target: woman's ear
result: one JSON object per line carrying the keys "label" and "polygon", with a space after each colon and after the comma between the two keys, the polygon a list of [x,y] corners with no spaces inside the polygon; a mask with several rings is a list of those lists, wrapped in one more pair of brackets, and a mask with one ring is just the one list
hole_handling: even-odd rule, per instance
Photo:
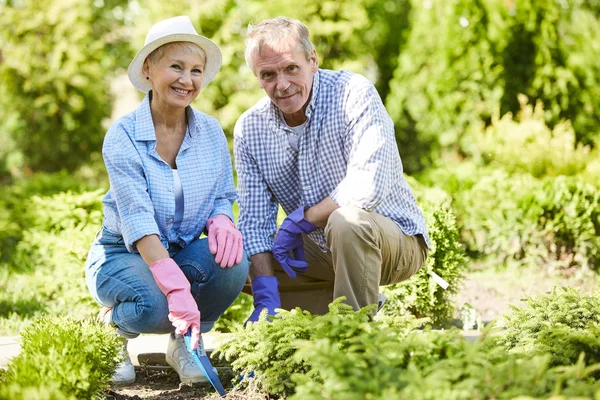
{"label": "woman's ear", "polygon": [[148,79],[149,79],[150,69],[150,63],[148,59],[149,58],[146,58],[143,64],[142,68],[142,72],[145,78]]}

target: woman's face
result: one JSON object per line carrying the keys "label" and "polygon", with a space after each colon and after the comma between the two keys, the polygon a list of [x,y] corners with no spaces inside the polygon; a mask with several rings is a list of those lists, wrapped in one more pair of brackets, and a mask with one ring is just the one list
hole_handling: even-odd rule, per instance
{"label": "woman's face", "polygon": [[184,108],[191,104],[193,100],[197,97],[202,87],[205,61],[203,56],[198,52],[182,46],[174,46],[164,45],[169,47],[165,49],[161,58],[152,61],[150,57],[146,59],[143,69],[145,76],[149,77],[152,87],[152,98],[153,108],[158,107],[168,109],[173,109]]}

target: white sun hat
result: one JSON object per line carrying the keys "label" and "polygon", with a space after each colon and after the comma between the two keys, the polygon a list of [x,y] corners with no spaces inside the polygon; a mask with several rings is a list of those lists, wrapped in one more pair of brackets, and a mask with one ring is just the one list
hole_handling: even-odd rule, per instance
{"label": "white sun hat", "polygon": [[173,42],[191,42],[197,44],[204,52],[206,56],[206,61],[203,73],[204,77],[202,87],[205,87],[217,74],[222,64],[222,55],[218,46],[212,41],[205,37],[198,34],[193,26],[189,16],[178,16],[158,22],[151,27],[146,37],[144,47],[140,49],[128,67],[128,76],[135,88],[145,93],[149,92],[152,88],[150,81],[145,78],[142,73],[142,69],[144,62],[148,55],[162,45]]}

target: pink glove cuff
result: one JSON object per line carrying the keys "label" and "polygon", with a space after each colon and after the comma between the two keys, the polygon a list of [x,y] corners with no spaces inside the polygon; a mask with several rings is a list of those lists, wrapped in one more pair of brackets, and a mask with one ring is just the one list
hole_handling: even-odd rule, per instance
{"label": "pink glove cuff", "polygon": [[183,290],[190,291],[190,284],[182,271],[172,258],[165,258],[155,262],[150,265],[150,269],[157,284],[161,291],[167,296],[172,292],[178,290]]}

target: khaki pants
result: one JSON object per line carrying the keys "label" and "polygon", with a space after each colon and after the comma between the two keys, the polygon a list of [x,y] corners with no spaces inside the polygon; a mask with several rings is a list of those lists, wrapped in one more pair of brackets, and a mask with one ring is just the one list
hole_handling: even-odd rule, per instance
{"label": "khaki pants", "polygon": [[[292,280],[275,261],[275,276],[279,279],[282,309],[290,309],[297,306],[316,314],[325,314],[328,310],[328,304],[340,296],[346,297],[346,303],[357,309],[378,302],[379,286],[397,283],[407,279],[419,270],[427,259],[427,247],[422,236],[406,236],[392,220],[379,214],[352,207],[342,207],[331,213],[325,230],[326,238],[330,253],[325,253],[308,237],[304,236],[305,257],[309,265],[308,271]],[[251,287],[248,283],[242,291],[251,294]]]}

